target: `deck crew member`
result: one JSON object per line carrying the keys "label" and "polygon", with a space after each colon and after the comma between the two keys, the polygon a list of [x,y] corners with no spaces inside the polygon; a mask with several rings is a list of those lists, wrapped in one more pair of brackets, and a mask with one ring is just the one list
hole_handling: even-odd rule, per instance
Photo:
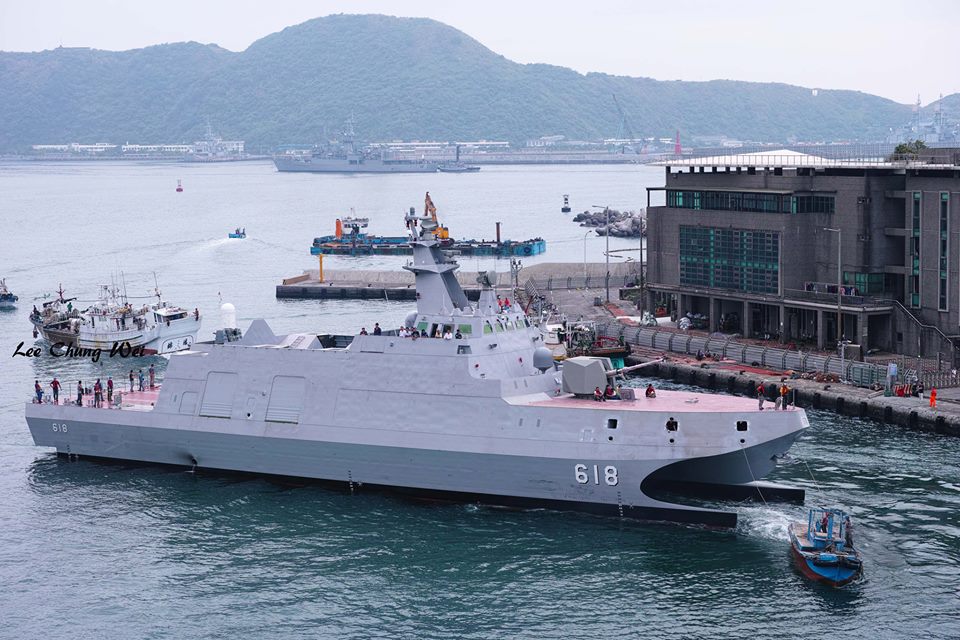
{"label": "deck crew member", "polygon": [[76,402],[78,406],[82,406],[82,400],[84,391],[82,381],[78,380],[77,391],[77,398]]}
{"label": "deck crew member", "polygon": [[762,382],[758,386],[756,390],[758,401],[758,409],[763,410],[764,401],[765,397],[765,388]]}
{"label": "deck crew member", "polygon": [[601,401],[605,401],[605,398],[603,393],[599,387],[598,385],[595,389],[594,396],[594,400],[599,402]]}
{"label": "deck crew member", "polygon": [[382,330],[379,324],[380,323],[375,323],[375,325],[373,331],[373,335],[378,335],[376,336],[382,335]]}
{"label": "deck crew member", "polygon": [[113,392],[114,384],[112,380],[112,377],[108,377],[107,386],[107,395],[108,403],[112,404]]}
{"label": "deck crew member", "polygon": [[141,392],[144,391],[144,382],[145,378],[142,370],[141,368],[138,372],[139,391]]}
{"label": "deck crew member", "polygon": [[458,328],[454,336],[457,340],[463,339],[463,336],[459,328]]}
{"label": "deck crew member", "polygon": [[155,365],[151,364],[148,371],[149,373],[149,386],[152,390],[155,386],[155,371],[154,366]]}
{"label": "deck crew member", "polygon": [[656,392],[654,387],[652,384],[648,384],[648,385],[645,392],[645,396],[648,398],[655,398],[656,396]]}
{"label": "deck crew member", "polygon": [[37,403],[42,403],[43,390],[38,380],[35,380],[35,391],[37,399]]}
{"label": "deck crew member", "polygon": [[53,396],[54,404],[58,404],[59,390],[61,385],[58,379],[55,376],[51,383],[51,387],[53,392]]}
{"label": "deck crew member", "polygon": [[779,392],[780,396],[781,406],[783,410],[787,410],[789,393],[789,388],[784,382],[780,387]]}

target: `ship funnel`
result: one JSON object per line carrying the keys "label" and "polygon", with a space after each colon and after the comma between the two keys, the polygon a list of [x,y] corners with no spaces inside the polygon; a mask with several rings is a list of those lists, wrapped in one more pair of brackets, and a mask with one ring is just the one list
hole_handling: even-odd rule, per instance
{"label": "ship funnel", "polygon": [[226,329],[237,327],[236,313],[236,309],[234,305],[230,303],[223,303],[220,308],[221,312],[221,319],[222,327]]}

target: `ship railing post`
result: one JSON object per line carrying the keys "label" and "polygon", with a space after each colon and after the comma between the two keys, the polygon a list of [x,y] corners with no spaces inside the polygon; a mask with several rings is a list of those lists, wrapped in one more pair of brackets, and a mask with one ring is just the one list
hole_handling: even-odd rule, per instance
{"label": "ship railing post", "polygon": [[319,252],[318,257],[319,264],[318,277],[318,282],[322,283],[324,282],[323,263],[323,254]]}

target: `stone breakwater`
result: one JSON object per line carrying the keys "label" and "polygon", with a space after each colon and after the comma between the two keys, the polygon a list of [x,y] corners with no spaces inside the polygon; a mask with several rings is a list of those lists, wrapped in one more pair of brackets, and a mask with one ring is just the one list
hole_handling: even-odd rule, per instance
{"label": "stone breakwater", "polygon": [[[610,209],[609,216],[609,233],[612,237],[637,238],[645,236],[645,218],[642,212],[638,214],[631,211],[622,212]],[[579,223],[581,227],[592,227],[598,235],[603,236],[607,235],[607,215],[604,211],[596,212],[585,211],[573,217],[573,221]]]}
{"label": "stone breakwater", "polygon": [[[960,437],[960,404],[947,400],[941,401],[936,408],[930,408],[928,399],[893,397],[884,397],[882,393],[841,384],[824,384],[808,380],[792,379],[776,372],[740,366],[719,368],[709,364],[695,365],[667,360],[645,367],[642,374],[681,383],[755,398],[757,386],[763,381],[768,401],[773,401],[782,378],[790,389],[790,401],[798,407],[829,410],[842,415],[873,419],[922,431]],[[631,364],[651,360],[634,356],[628,359]]]}

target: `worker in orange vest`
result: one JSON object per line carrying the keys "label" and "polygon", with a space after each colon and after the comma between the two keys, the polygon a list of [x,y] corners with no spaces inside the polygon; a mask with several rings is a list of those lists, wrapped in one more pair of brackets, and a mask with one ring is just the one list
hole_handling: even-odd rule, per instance
{"label": "worker in orange vest", "polygon": [[935,387],[932,387],[930,394],[929,404],[930,408],[936,409],[936,400],[937,392]]}

